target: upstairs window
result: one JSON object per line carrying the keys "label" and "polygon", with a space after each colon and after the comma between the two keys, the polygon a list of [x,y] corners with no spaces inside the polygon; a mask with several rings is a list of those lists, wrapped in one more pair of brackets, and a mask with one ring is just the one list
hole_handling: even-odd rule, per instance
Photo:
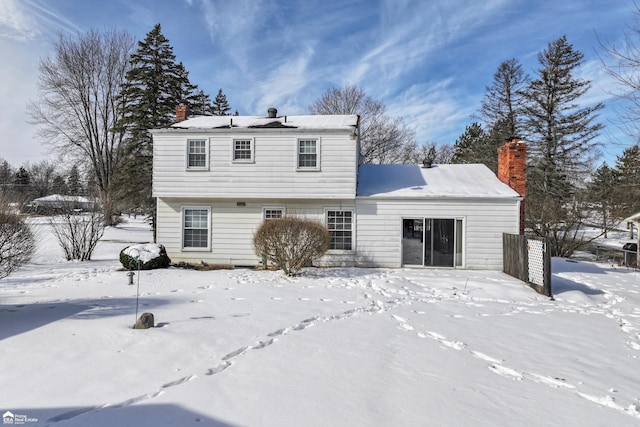
{"label": "upstairs window", "polygon": [[248,163],[253,162],[254,157],[253,150],[253,141],[250,139],[243,139],[239,140],[233,140],[233,162],[244,163]]}
{"label": "upstairs window", "polygon": [[208,169],[208,145],[206,140],[187,140],[187,169]]}
{"label": "upstairs window", "polygon": [[298,139],[297,164],[297,168],[300,170],[319,170],[319,143],[317,139]]}
{"label": "upstairs window", "polygon": [[349,210],[327,210],[327,227],[331,237],[330,250],[340,250],[351,251],[353,248],[353,211]]}

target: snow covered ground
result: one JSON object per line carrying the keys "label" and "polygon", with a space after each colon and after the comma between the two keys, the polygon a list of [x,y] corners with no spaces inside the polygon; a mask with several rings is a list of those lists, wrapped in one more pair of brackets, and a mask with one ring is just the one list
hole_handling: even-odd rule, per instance
{"label": "snow covered ground", "polygon": [[[119,251],[130,243],[150,241],[150,231],[138,220],[108,229],[91,262],[66,262],[45,222],[37,222],[40,247],[32,263],[0,281],[0,412],[28,426],[508,426],[640,426],[640,274],[608,264],[554,260],[553,274],[555,301],[539,295],[516,280],[499,272],[419,269],[306,269],[300,277],[288,278],[277,272],[245,269],[197,271],[174,268],[137,273],[132,287],[117,261]],[[157,328],[134,331],[137,285],[140,289],[139,312],[153,312]]]}

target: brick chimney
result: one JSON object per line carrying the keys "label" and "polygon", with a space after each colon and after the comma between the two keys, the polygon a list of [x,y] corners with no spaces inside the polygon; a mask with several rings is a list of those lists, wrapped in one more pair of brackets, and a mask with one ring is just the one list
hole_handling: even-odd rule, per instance
{"label": "brick chimney", "polygon": [[526,144],[517,138],[513,138],[498,148],[498,170],[497,175],[498,179],[508,185],[518,193],[523,199],[520,204],[520,235],[524,234],[524,199],[526,195]]}
{"label": "brick chimney", "polygon": [[178,123],[186,120],[188,115],[187,106],[183,103],[181,103],[176,106],[176,119],[175,123]]}

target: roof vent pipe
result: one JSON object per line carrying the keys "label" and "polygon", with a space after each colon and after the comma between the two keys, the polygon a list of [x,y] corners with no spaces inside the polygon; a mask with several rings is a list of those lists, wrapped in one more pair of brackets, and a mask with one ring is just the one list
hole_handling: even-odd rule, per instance
{"label": "roof vent pipe", "polygon": [[277,116],[277,109],[272,107],[268,109],[268,118],[276,118]]}

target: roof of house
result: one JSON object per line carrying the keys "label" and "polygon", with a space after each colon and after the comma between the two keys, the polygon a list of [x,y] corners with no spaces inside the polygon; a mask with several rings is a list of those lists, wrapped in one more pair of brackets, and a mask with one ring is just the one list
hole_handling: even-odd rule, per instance
{"label": "roof of house", "polygon": [[272,118],[261,116],[198,116],[173,124],[170,128],[179,129],[206,129],[237,128],[285,128],[308,129],[342,129],[351,131],[353,128],[358,126],[358,115],[294,115],[292,116],[283,116]]}
{"label": "roof of house", "polygon": [[493,172],[483,164],[450,164],[434,165],[428,169],[415,164],[392,164],[388,165],[372,164],[360,165],[358,179],[357,196],[364,196],[390,198],[521,198],[517,192],[499,180]]}
{"label": "roof of house", "polygon": [[640,223],[640,212],[639,212],[637,213],[636,213],[623,220],[625,222],[631,222]]}

